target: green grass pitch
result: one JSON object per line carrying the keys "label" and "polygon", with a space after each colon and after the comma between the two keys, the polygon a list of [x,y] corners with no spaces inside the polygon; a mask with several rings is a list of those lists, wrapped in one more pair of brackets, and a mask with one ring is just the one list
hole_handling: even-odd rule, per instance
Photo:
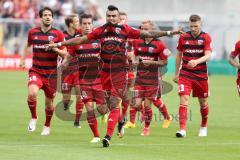
{"label": "green grass pitch", "polygon": [[[37,126],[37,130],[33,133],[27,133],[27,127],[30,116],[26,101],[27,93],[27,73],[23,72],[1,72],[0,73],[0,140],[0,160],[59,160],[73,160],[77,159],[96,160],[150,160],[154,159],[165,160],[207,160],[211,159],[222,160],[236,160],[240,159],[240,100],[237,93],[235,81],[236,77],[232,76],[210,76],[211,97],[209,99],[210,112],[208,130],[208,137],[197,137],[199,128],[200,118],[199,107],[197,99],[190,99],[191,120],[187,125],[188,129],[186,138],[182,139],[175,138],[175,133],[178,129],[178,122],[174,120],[169,129],[161,129],[161,121],[154,117],[151,126],[151,135],[148,137],[141,137],[140,134],[142,125],[138,122],[136,129],[125,129],[126,133],[124,139],[118,139],[115,133],[112,139],[110,148],[102,148],[102,144],[89,144],[92,135],[86,121],[81,122],[83,127],[80,129],[73,128],[73,122],[69,122],[63,121],[54,116],[52,123],[51,135],[46,137],[40,135],[45,117],[44,116],[44,105],[43,92],[41,91],[38,98],[38,114],[39,118]],[[177,94],[177,87],[174,83],[174,90],[163,97],[163,99],[167,106],[171,114],[177,115],[178,110],[179,98]],[[106,125],[99,122],[101,136],[104,136]],[[172,76],[165,74],[164,79],[171,83]],[[59,102],[61,96],[59,94],[54,101]],[[154,112],[158,116],[156,108],[154,108]]]}

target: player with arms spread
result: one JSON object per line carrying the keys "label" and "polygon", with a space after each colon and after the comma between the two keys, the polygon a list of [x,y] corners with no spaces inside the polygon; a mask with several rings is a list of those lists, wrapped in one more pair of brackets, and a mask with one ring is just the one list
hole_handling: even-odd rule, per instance
{"label": "player with arms spread", "polygon": [[94,30],[89,34],[85,36],[79,37],[66,41],[58,43],[46,45],[50,49],[56,47],[63,46],[76,45],[86,43],[90,41],[99,39],[101,44],[101,51],[100,55],[103,62],[103,65],[101,77],[103,84],[103,89],[108,91],[108,106],[110,110],[110,113],[108,117],[107,129],[107,133],[102,142],[104,147],[108,147],[117,122],[118,122],[120,114],[120,108],[119,110],[121,100],[126,91],[127,81],[127,69],[128,65],[127,60],[127,54],[126,43],[129,38],[135,39],[148,37],[158,37],[179,34],[183,33],[179,30],[173,31],[141,31],[133,28],[127,25],[119,25],[120,20],[119,17],[119,11],[117,7],[110,5],[106,13],[106,19],[107,23],[99,27]]}

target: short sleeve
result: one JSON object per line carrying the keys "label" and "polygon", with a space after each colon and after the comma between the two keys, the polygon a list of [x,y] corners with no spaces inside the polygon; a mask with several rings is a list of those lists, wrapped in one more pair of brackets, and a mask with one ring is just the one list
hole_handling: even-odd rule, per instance
{"label": "short sleeve", "polygon": [[130,26],[126,25],[124,25],[126,29],[128,34],[128,38],[135,39],[141,38],[140,37],[140,30],[138,29],[136,29]]}
{"label": "short sleeve", "polygon": [[158,45],[159,52],[159,56],[161,60],[167,60],[168,58],[171,54],[170,50],[167,48],[165,44],[160,41]]}
{"label": "short sleeve", "polygon": [[32,45],[32,30],[29,30],[28,34],[28,38],[27,43],[28,41],[28,46]]}
{"label": "short sleeve", "polygon": [[92,32],[87,35],[87,38],[90,40],[95,40],[100,39],[100,36],[99,36],[102,31],[102,27],[97,27],[99,28],[94,29]]}
{"label": "short sleeve", "polygon": [[207,33],[205,36],[205,43],[204,50],[207,51],[212,51],[212,45],[211,38]]}
{"label": "short sleeve", "polygon": [[231,53],[230,55],[233,59],[234,58],[240,53],[240,41],[238,41],[235,45],[234,49]]}
{"label": "short sleeve", "polygon": [[178,42],[177,49],[179,52],[183,52],[183,36],[180,36]]}

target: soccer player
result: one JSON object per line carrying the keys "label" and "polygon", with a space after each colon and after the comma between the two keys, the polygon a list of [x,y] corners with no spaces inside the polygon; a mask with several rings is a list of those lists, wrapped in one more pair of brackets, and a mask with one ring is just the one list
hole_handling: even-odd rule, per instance
{"label": "soccer player", "polygon": [[[76,112],[74,124],[74,127],[79,128],[81,128],[80,124],[79,120],[80,122],[81,113],[82,115],[83,105],[84,105],[81,99],[80,92],[79,76],[78,65],[78,58],[73,58],[70,63],[68,68],[63,72],[63,77],[62,88],[63,98],[64,110],[68,110],[71,97],[71,91],[73,87],[75,92],[76,98],[76,104],[75,109],[76,107]],[[63,32],[65,37],[65,40],[68,40],[72,38],[81,36],[81,32],[79,29],[79,19],[78,15],[74,14],[70,15],[65,18],[65,23],[67,27],[67,30]],[[71,47],[67,47],[68,51],[70,48]]]}
{"label": "soccer player", "polygon": [[[140,59],[140,63],[137,67],[137,73],[135,82],[134,87],[134,97],[136,101],[136,108],[142,108],[142,101],[144,101],[145,125],[142,131],[141,136],[148,136],[150,133],[150,125],[152,118],[152,113],[151,104],[153,103],[159,110],[163,115],[165,120],[164,128],[168,127],[171,121],[171,119],[168,113],[166,106],[163,102],[159,96],[161,83],[161,67],[167,64],[167,59],[171,52],[166,47],[164,43],[160,39],[150,38],[146,38],[142,39],[138,39],[133,42],[134,50],[135,55]],[[155,29],[154,23],[148,20],[141,23],[141,30],[147,31]]]}
{"label": "soccer player", "polygon": [[25,64],[24,62],[25,58],[30,52],[30,47],[32,47],[33,57],[33,62],[32,66],[29,71],[28,84],[28,97],[27,101],[31,114],[31,119],[28,126],[28,131],[33,132],[36,128],[37,119],[38,119],[36,111],[37,99],[37,94],[40,89],[44,90],[45,96],[45,107],[46,119],[45,124],[41,133],[41,135],[50,135],[50,124],[54,111],[53,101],[55,94],[56,89],[57,73],[57,60],[58,56],[64,57],[66,53],[66,49],[62,48],[54,48],[51,50],[46,51],[46,45],[44,44],[49,44],[51,41],[56,43],[64,41],[64,36],[62,32],[52,27],[53,17],[53,10],[47,7],[43,7],[39,12],[39,14],[41,21],[41,25],[42,26],[30,29],[28,35],[28,42],[25,47],[23,57],[21,58],[20,67],[24,68]]}
{"label": "soccer player", "polygon": [[122,98],[126,90],[127,80],[127,68],[126,43],[128,38],[136,39],[140,37],[158,37],[171,35],[183,33],[179,30],[173,31],[141,31],[133,28],[127,25],[119,25],[119,11],[117,7],[110,5],[106,13],[106,19],[107,23],[99,27],[94,30],[89,34],[85,36],[79,37],[67,41],[46,45],[50,49],[54,47],[76,45],[80,44],[87,43],[91,40],[95,40],[99,39],[101,44],[101,51],[100,55],[103,62],[103,65],[101,77],[103,84],[103,89],[108,91],[108,106],[110,110],[110,113],[108,117],[107,127],[107,131],[106,136],[102,139],[103,147],[108,147],[117,122],[118,122],[120,114],[119,106]]}
{"label": "soccer player", "polygon": [[[102,64],[100,57],[100,49],[101,45],[99,40],[92,40],[85,44],[78,45],[74,46],[69,49],[69,54],[67,54],[66,58],[63,62],[63,65],[67,65],[70,59],[78,59],[79,71],[79,77],[81,88],[81,96],[86,108],[87,112],[87,120],[90,127],[94,136],[90,143],[96,143],[100,141],[100,137],[98,129],[98,125],[94,111],[94,102],[96,102],[97,109],[102,113],[102,110],[107,108],[105,97],[105,93],[102,87],[100,76]],[[83,36],[88,35],[92,31],[93,27],[93,19],[92,15],[88,14],[83,14],[80,18],[80,23],[81,29]]]}
{"label": "soccer player", "polygon": [[230,64],[238,69],[238,77],[236,83],[237,83],[237,87],[239,95],[240,97],[240,66],[239,62],[234,61],[234,60],[237,56],[240,61],[240,41],[239,41],[235,44],[235,48],[231,53],[229,57],[229,62]]}
{"label": "soccer player", "polygon": [[178,84],[179,90],[178,90],[180,98],[179,114],[179,118],[180,130],[176,132],[176,137],[186,137],[186,128],[187,114],[189,99],[191,92],[193,97],[197,97],[200,105],[200,111],[202,119],[199,134],[199,136],[207,136],[207,125],[208,115],[209,109],[207,99],[209,95],[208,80],[207,61],[210,57],[212,51],[211,44],[211,38],[209,34],[202,31],[201,28],[201,17],[198,15],[191,15],[189,19],[189,29],[191,30],[180,36],[177,47],[178,51],[176,57],[175,76],[173,80]]}
{"label": "soccer player", "polygon": [[[127,92],[126,90],[125,94],[122,99],[122,108],[118,124],[118,134],[119,138],[122,138],[124,134],[124,129],[123,127],[126,121],[126,115],[128,107],[130,102],[129,98],[130,98],[128,94],[129,94],[130,88],[133,87],[134,81],[134,70],[132,65],[132,61],[134,52],[133,51],[132,41],[133,40],[129,39],[127,41],[127,53],[129,66],[127,74]],[[119,16],[120,20],[119,24],[122,25],[127,23],[127,14],[124,12],[119,12]]]}

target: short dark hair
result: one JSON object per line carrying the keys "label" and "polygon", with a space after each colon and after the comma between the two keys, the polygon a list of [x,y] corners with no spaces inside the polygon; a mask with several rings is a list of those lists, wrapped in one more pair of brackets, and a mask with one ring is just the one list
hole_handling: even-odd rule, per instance
{"label": "short dark hair", "polygon": [[113,11],[117,10],[119,12],[118,8],[117,7],[113,5],[109,5],[108,8],[109,11]]}
{"label": "short dark hair", "polygon": [[80,25],[82,23],[82,19],[92,19],[93,22],[93,16],[91,14],[87,14],[85,13],[81,15],[80,18]]}
{"label": "short dark hair", "polygon": [[72,14],[68,16],[65,18],[65,23],[68,28],[70,24],[71,23],[73,22],[73,18],[77,17],[78,19],[78,15],[76,14]]}
{"label": "short dark hair", "polygon": [[199,15],[195,14],[194,14],[190,16],[189,19],[190,22],[194,22],[201,21],[201,17]]}
{"label": "short dark hair", "polygon": [[52,9],[48,7],[45,7],[39,10],[39,17],[42,18],[43,14],[44,11],[47,10],[51,12],[53,18],[53,10]]}

